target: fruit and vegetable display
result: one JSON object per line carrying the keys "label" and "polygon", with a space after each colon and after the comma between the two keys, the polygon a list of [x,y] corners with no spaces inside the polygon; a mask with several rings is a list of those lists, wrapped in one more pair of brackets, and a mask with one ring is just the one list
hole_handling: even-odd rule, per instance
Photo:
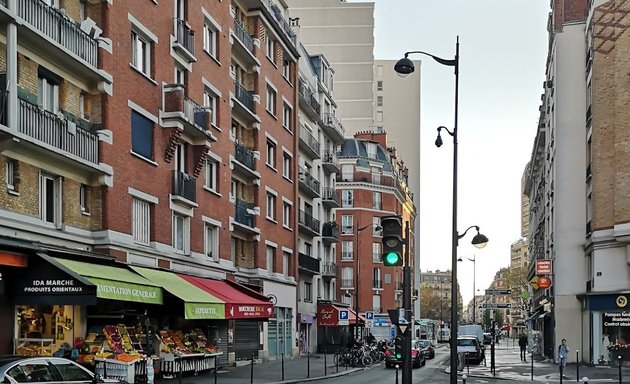
{"label": "fruit and vegetable display", "polygon": [[89,365],[94,364],[95,358],[104,359],[111,359],[126,362],[131,362],[141,358],[141,347],[136,335],[130,334],[127,327],[122,324],[117,325],[107,325],[103,327],[94,327],[90,329],[81,347],[81,353],[77,362]]}
{"label": "fruit and vegetable display", "polygon": [[219,349],[208,341],[202,330],[197,328],[186,332],[179,330],[175,331],[171,330],[159,332],[161,340],[160,352],[165,353],[172,353],[178,355],[203,354],[207,354],[220,353]]}

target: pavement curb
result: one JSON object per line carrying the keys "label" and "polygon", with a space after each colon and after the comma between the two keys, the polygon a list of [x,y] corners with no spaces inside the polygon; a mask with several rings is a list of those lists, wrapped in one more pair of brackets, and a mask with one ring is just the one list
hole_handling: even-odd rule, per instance
{"label": "pavement curb", "polygon": [[306,382],[321,380],[325,380],[330,378],[334,378],[344,376],[356,372],[361,371],[367,368],[353,368],[351,369],[336,373],[330,374],[323,376],[308,378],[295,379],[276,382],[268,383],[266,384],[292,384]]}

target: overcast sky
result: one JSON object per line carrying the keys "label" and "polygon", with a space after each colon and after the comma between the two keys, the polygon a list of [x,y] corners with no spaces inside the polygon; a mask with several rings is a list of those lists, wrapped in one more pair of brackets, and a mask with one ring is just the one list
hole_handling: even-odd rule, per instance
{"label": "overcast sky", "polygon": [[[530,157],[537,126],[548,42],[546,27],[550,0],[375,0],[375,59],[399,59],[405,51],[420,50],[448,59],[454,58],[456,37],[460,35],[459,126],[458,131],[459,155],[458,232],[462,232],[471,225],[478,225],[490,241],[486,248],[477,250],[470,243],[475,233],[473,229],[460,242],[458,252],[461,257],[476,257],[476,289],[488,288],[497,269],[509,265],[511,244],[520,238],[521,175]],[[412,59],[422,59],[421,145],[420,248],[422,270],[451,269],[452,166],[453,144],[451,137],[443,135],[444,145],[439,149],[435,147],[436,128],[442,124],[452,129],[454,118],[454,77],[452,68],[443,66],[421,55],[413,55]],[[460,263],[458,276],[465,305],[473,296],[473,262]]]}

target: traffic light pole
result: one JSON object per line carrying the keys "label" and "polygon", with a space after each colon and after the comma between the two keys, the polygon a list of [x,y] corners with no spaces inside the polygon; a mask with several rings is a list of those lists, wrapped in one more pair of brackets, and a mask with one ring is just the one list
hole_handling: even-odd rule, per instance
{"label": "traffic light pole", "polygon": [[405,235],[404,239],[405,249],[405,262],[403,268],[403,308],[408,325],[404,335],[404,344],[405,352],[403,358],[402,380],[402,384],[412,384],[412,353],[411,355],[412,328],[411,289],[411,277],[410,254],[409,243],[410,245],[409,233],[410,235],[409,221],[405,221]]}

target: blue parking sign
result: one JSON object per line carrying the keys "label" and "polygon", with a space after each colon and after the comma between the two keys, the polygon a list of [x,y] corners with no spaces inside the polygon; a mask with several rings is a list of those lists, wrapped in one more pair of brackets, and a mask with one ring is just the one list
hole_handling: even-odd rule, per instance
{"label": "blue parking sign", "polygon": [[365,312],[365,319],[368,320],[374,320],[374,312]]}
{"label": "blue parking sign", "polygon": [[347,310],[340,310],[338,311],[339,315],[339,319],[340,321],[347,320],[345,321],[349,320],[349,311]]}

